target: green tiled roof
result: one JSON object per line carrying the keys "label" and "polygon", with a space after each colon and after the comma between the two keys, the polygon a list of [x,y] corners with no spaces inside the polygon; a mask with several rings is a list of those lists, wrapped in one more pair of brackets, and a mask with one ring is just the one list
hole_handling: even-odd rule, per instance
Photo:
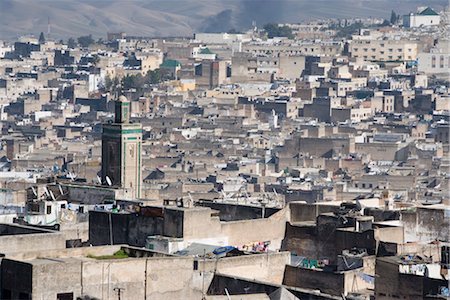
{"label": "green tiled roof", "polygon": [[432,9],[433,8],[428,7],[427,8],[420,12],[419,15],[428,16],[436,16],[439,14]]}
{"label": "green tiled roof", "polygon": [[180,66],[181,66],[181,63],[179,61],[175,60],[171,60],[169,59],[170,60],[165,60],[160,66],[160,67],[173,68]]}
{"label": "green tiled roof", "polygon": [[203,48],[202,50],[201,48],[200,54],[215,54],[208,48]]}

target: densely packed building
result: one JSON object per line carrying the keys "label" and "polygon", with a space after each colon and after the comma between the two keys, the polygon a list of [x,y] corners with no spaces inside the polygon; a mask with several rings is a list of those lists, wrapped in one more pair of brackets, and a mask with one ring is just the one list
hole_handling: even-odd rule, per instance
{"label": "densely packed building", "polygon": [[437,299],[449,299],[450,235],[450,141],[450,57],[447,12],[437,12],[430,8],[422,8],[389,25],[377,19],[324,20],[278,25],[292,34],[270,37],[270,33],[255,27],[244,33],[201,33],[185,38],[152,38],[128,36],[124,33],[108,33],[106,40],[68,43],[30,37],[0,44],[0,299]]}

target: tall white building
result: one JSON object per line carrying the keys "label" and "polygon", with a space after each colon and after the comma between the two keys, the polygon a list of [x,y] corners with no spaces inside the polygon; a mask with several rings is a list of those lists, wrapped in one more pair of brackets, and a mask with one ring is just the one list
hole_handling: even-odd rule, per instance
{"label": "tall white building", "polygon": [[441,41],[436,47],[431,49],[429,53],[419,53],[418,58],[418,71],[422,73],[429,74],[450,74],[450,41]]}
{"label": "tall white building", "polygon": [[412,13],[403,16],[403,23],[404,27],[409,28],[421,27],[428,26],[436,26],[440,24],[440,15],[430,7],[421,7],[423,8],[419,8],[417,13],[416,14]]}

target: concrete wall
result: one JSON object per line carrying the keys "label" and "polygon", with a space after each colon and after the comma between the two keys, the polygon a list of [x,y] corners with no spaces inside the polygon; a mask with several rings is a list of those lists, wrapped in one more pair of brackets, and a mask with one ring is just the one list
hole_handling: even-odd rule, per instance
{"label": "concrete wall", "polygon": [[320,205],[309,204],[300,202],[289,202],[290,216],[290,222],[295,223],[295,222],[312,221],[316,221],[317,216],[323,213],[331,212],[335,212],[339,210],[339,206],[322,204]]}
{"label": "concrete wall", "polygon": [[[83,248],[58,251],[24,253],[25,260],[4,259],[2,263],[2,288],[15,292],[14,298],[18,298],[20,292],[32,295],[32,299],[56,299],[58,293],[73,293],[74,298],[82,296],[88,296],[100,299],[117,299],[118,295],[114,288],[122,288],[121,299],[197,299],[201,297],[198,284],[194,282],[193,257],[161,257],[139,258],[109,259],[101,259],[87,258],[90,252],[96,255],[104,255],[113,253],[121,247],[114,246],[112,247],[101,247]],[[39,257],[43,254],[50,258]],[[176,273],[176,280],[173,279]]]}
{"label": "concrete wall", "polygon": [[448,241],[450,234],[450,221],[446,213],[446,209],[440,208],[432,208],[418,207],[413,211],[402,211],[401,218],[405,232],[405,242],[415,242],[413,241],[429,242],[435,240]]}
{"label": "concrete wall", "polygon": [[316,269],[309,269],[301,268],[290,266],[286,266],[285,274],[283,284],[290,286],[320,290],[322,292],[334,295],[340,295],[344,293],[344,273],[338,273],[324,272],[320,270]]}
{"label": "concrete wall", "polygon": [[[4,259],[2,263],[2,288],[8,289],[15,292],[18,298],[19,292],[32,294],[32,299],[56,299],[58,293],[73,293],[74,298],[84,296],[95,297],[101,299],[117,299],[118,295],[114,288],[121,288],[121,299],[200,299],[203,281],[207,289],[215,272],[222,272],[232,275],[237,275],[278,284],[282,281],[285,265],[290,262],[290,253],[286,252],[223,258],[216,260],[207,260],[203,269],[203,261],[199,260],[197,270],[194,270],[194,257],[160,257],[156,252],[155,257],[112,259],[101,259],[89,258],[91,254],[96,256],[109,255],[120,249],[120,246],[97,247],[66,249],[59,251],[38,251],[21,253],[10,259]],[[126,251],[142,251],[137,248],[125,248]],[[205,272],[205,279],[202,274],[204,268]]]}
{"label": "concrete wall", "polygon": [[90,211],[89,242],[93,245],[105,245],[110,244],[110,229],[113,236],[113,244],[127,244],[141,247],[145,245],[145,238],[150,235],[160,235],[177,238],[183,238],[188,241],[216,238],[227,240],[229,245],[240,246],[253,242],[272,241],[270,249],[279,249],[284,232],[287,215],[287,209],[282,210],[264,219],[255,219],[227,222],[221,222],[218,216],[212,215],[213,211],[209,208],[203,207],[197,207],[189,209],[175,208],[165,208],[162,216],[145,216],[138,214],[120,214]]}
{"label": "concrete wall", "polygon": [[392,160],[392,161],[401,160],[405,159],[405,157],[399,153],[401,146],[400,144],[390,143],[357,143],[355,146],[356,151],[359,153],[364,153],[370,155],[371,160],[381,160],[385,161]]}
{"label": "concrete wall", "polygon": [[[219,211],[219,217],[221,221],[232,221],[243,220],[256,219],[261,218],[262,214],[262,208],[253,206],[248,206],[220,203],[205,201],[197,202],[196,205],[206,207],[210,207],[211,209]],[[281,209],[269,208],[265,208],[265,212],[264,215],[266,218],[269,217]]]}
{"label": "concrete wall", "polygon": [[[33,228],[25,226],[16,225],[3,225],[3,233],[0,233],[0,252],[5,254],[23,251],[55,249],[65,249],[65,238],[63,233],[47,230]],[[5,233],[5,227],[9,227],[9,233]]]}
{"label": "concrete wall", "polygon": [[326,156],[331,156],[332,153],[347,154],[354,151],[355,144],[353,138],[300,138],[298,142],[299,148],[299,153],[308,153],[312,154],[317,157]]}
{"label": "concrete wall", "polygon": [[283,282],[285,285],[318,290],[324,293],[337,296],[346,295],[351,292],[357,292],[369,288],[373,288],[373,285],[367,283],[360,278],[357,274],[358,271],[349,271],[337,273],[329,272],[325,272],[319,269],[309,269],[290,266],[286,266],[285,275]]}
{"label": "concrete wall", "polygon": [[222,235],[227,236],[230,245],[239,246],[255,242],[270,241],[271,243],[268,249],[276,250],[281,248],[281,243],[284,236],[287,218],[287,210],[286,208],[276,213],[269,218],[230,222],[221,222],[221,231]]}
{"label": "concrete wall", "polygon": [[73,185],[63,185],[63,187],[67,187],[69,192],[70,199],[75,200],[82,202],[86,204],[102,204],[106,200],[115,200],[115,193],[114,189],[102,187],[103,188],[97,187],[81,186]]}
{"label": "concrete wall", "polygon": [[50,259],[41,259],[45,262],[41,264],[37,263],[31,265],[32,269],[32,299],[56,299],[58,293],[66,293],[73,292],[75,296],[77,295],[81,295],[82,291],[81,281],[82,281],[80,274],[82,266],[78,260],[72,259],[67,259],[60,261],[53,261]]}
{"label": "concrete wall", "polygon": [[[281,284],[283,279],[285,266],[290,263],[290,252],[279,252],[277,253],[270,253],[223,258],[216,260],[209,260],[205,262],[205,271],[210,272],[216,272],[227,275],[243,277],[254,280],[258,280],[275,284]],[[203,270],[203,261],[199,260],[198,270]]]}
{"label": "concrete wall", "polygon": [[376,240],[378,241],[394,243],[400,244],[404,243],[404,231],[403,227],[385,227],[383,228],[378,228],[374,230],[374,235]]}
{"label": "concrete wall", "polygon": [[110,230],[112,232],[113,240],[113,244],[127,244],[141,247],[145,245],[145,239],[150,235],[163,235],[171,237],[183,237],[183,210],[171,209],[164,209],[164,213],[152,215],[138,214],[123,214],[103,212],[93,211],[89,212],[89,242],[93,245],[106,245],[111,244]]}

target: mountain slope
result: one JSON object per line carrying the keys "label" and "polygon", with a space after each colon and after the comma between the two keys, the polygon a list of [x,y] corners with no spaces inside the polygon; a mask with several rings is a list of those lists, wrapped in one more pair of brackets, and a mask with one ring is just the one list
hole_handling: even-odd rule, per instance
{"label": "mountain slope", "polygon": [[239,29],[248,28],[253,20],[260,26],[268,22],[297,22],[307,19],[329,17],[343,18],[360,16],[362,17],[373,16],[389,18],[391,9],[395,9],[399,13],[407,13],[422,5],[431,5],[437,9],[442,9],[448,0],[300,0],[115,0],[0,0],[0,39],[11,39],[26,34],[38,35],[40,31],[47,32],[48,19],[50,19],[52,37],[59,38],[92,34],[96,37],[105,37],[106,32],[123,31],[131,35],[158,36],[187,36],[198,30],[219,31],[225,31],[232,28]]}

